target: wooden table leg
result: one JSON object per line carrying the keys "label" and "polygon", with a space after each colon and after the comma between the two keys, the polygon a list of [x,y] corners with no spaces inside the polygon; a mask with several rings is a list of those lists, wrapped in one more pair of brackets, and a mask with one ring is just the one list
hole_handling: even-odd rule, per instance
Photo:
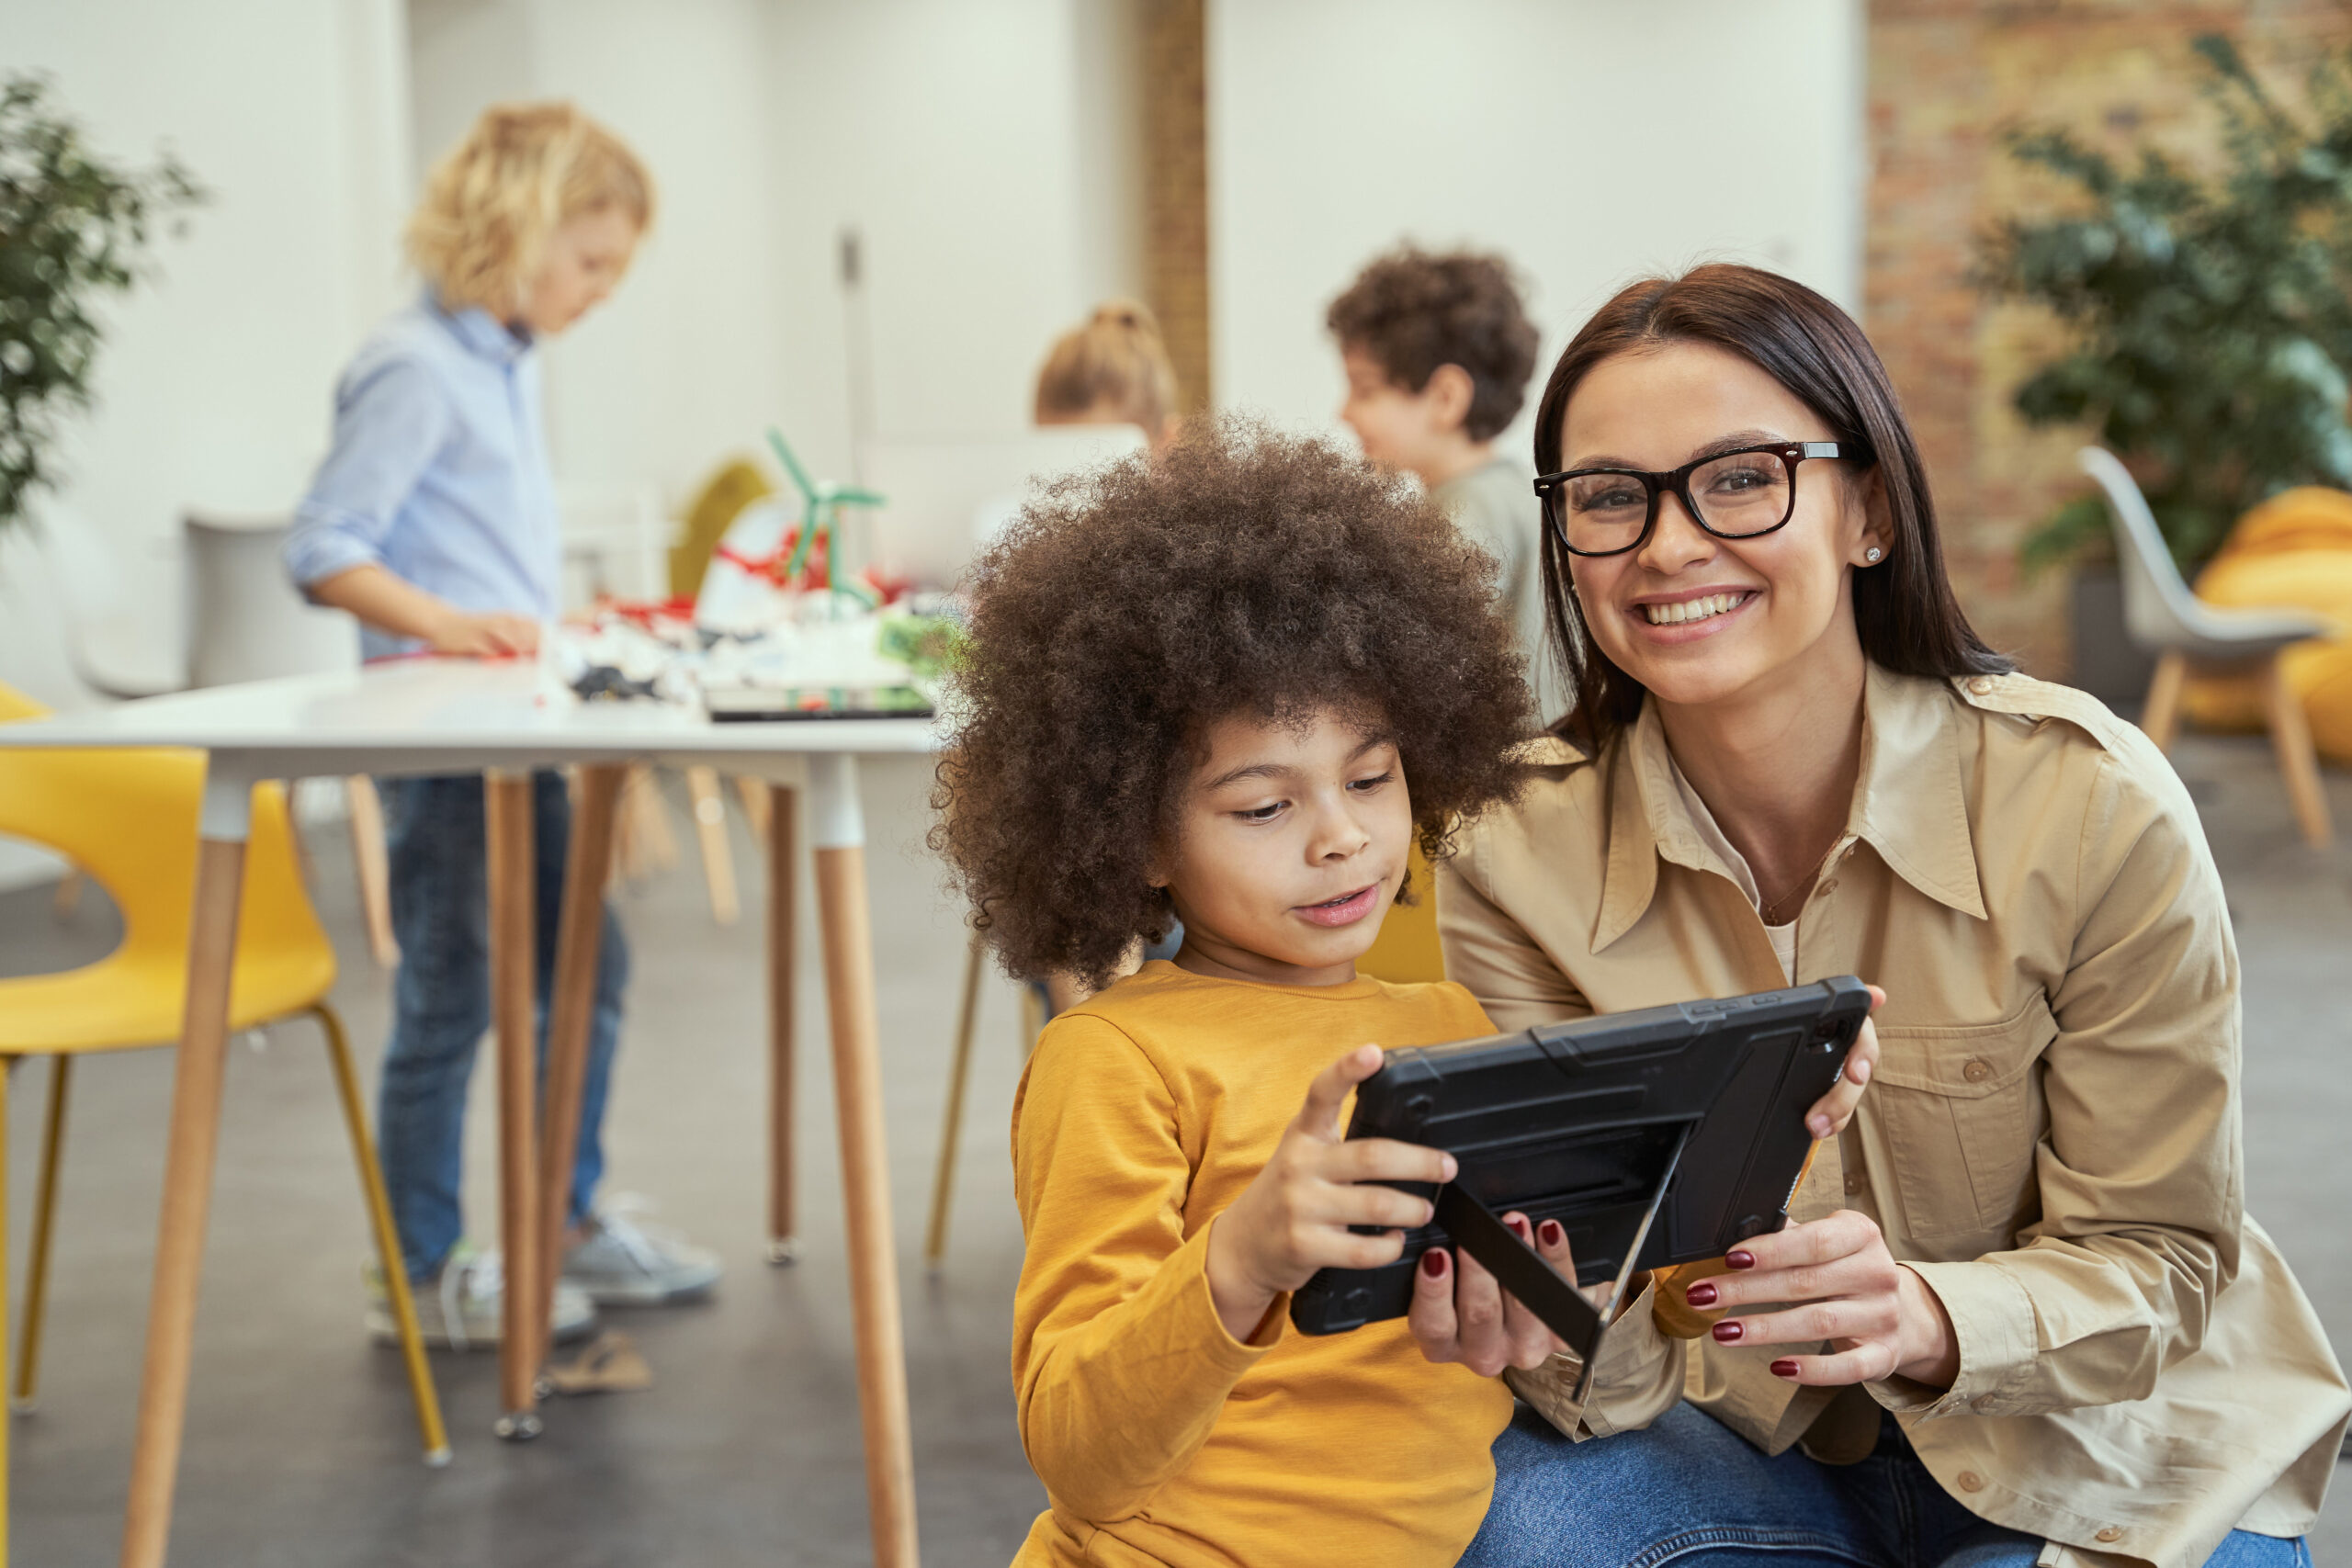
{"label": "wooden table leg", "polygon": [[768,886],[767,952],[770,1054],[768,1237],[766,1255],[770,1264],[789,1264],[798,1256],[793,1177],[795,979],[797,941],[796,791],[787,786],[770,784],[766,795],[766,847]]}
{"label": "wooden table leg", "polygon": [[550,1324],[563,1235],[566,1229],[601,951],[605,889],[610,868],[616,804],[623,775],[620,766],[582,766],[568,854],[551,995],[539,1135],[538,1213],[540,1252],[537,1325]]}
{"label": "wooden table leg", "polygon": [[164,1562],[185,1417],[193,1335],[219,1131],[232,965],[250,814],[251,781],[208,777],[197,863],[183,1025],[177,1055],[142,1381],[121,1558],[122,1568],[159,1568]]}
{"label": "wooden table leg", "polygon": [[535,852],[531,774],[494,770],[485,776],[487,885],[492,1024],[496,1045],[500,1143],[500,1186],[504,1278],[500,1375],[502,1414],[492,1427],[501,1438],[526,1440],[542,1430],[534,1393],[544,1320],[536,1314],[541,1295],[535,1145]]}
{"label": "wooden table leg", "polygon": [[910,1568],[918,1562],[908,1396],[886,1156],[871,924],[864,861],[864,834],[854,759],[844,756],[810,757],[811,827],[840,1134],[874,1561],[879,1568]]}

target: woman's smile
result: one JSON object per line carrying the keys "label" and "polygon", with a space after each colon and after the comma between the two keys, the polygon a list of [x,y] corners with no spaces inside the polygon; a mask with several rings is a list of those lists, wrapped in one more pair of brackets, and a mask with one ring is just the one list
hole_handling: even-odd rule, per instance
{"label": "woman's smile", "polygon": [[1668,594],[1643,595],[1631,602],[1629,619],[1645,639],[1657,644],[1677,645],[1716,635],[1744,617],[1762,596],[1762,590],[1743,586],[1712,586]]}

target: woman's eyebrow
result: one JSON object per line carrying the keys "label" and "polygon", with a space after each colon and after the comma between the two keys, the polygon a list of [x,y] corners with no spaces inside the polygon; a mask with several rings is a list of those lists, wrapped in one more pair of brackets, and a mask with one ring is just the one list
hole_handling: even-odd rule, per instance
{"label": "woman's eyebrow", "polygon": [[[1702,445],[1690,453],[1685,460],[1693,462],[1747,447],[1783,442],[1792,438],[1771,431],[1751,429],[1730,433]],[[1606,454],[1585,456],[1568,467],[1571,470],[1589,468],[1612,468],[1643,471],[1640,464],[1631,459]]]}

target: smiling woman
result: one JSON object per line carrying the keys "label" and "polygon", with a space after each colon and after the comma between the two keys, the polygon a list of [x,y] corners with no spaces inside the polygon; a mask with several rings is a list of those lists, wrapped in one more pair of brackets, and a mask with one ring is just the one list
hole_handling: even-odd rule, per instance
{"label": "smiling woman", "polygon": [[[1535,430],[1549,608],[1578,694],[1520,802],[1473,823],[1439,876],[1446,965],[1502,1028],[1854,974],[1883,985],[1878,1066],[1850,1125],[1815,1158],[1783,1232],[1759,1237],[1611,1325],[1581,1407],[1573,1363],[1510,1374],[1546,1423],[1524,1419],[1497,1443],[1497,1498],[1464,1565],[1656,1562],[1694,1539],[1736,1560],[2015,1566],[2122,1554],[2167,1568],[2292,1563],[2316,1511],[2352,1397],[2300,1287],[2242,1202],[2237,964],[2225,903],[2194,808],[2160,753],[2087,695],[2021,678],[1972,631],[1947,582],[1926,475],[1883,366],[1849,317],[1809,288],[1747,267],[1712,266],[1625,288],[1571,341],[1548,385]],[[1708,1320],[1691,1347],[1661,1328]]]}

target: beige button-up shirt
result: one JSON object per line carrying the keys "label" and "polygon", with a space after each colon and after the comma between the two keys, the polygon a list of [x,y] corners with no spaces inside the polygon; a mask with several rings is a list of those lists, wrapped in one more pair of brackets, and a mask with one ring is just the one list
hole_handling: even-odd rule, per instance
{"label": "beige button-up shirt", "polygon": [[[1770,1453],[1801,1440],[1821,1459],[1859,1459],[1889,1409],[1940,1485],[1983,1518],[2048,1540],[2045,1563],[2123,1556],[2173,1568],[2197,1568],[2232,1529],[2299,1536],[2316,1517],[2352,1404],[2352,1393],[2307,1301],[2266,1233],[2243,1213],[2239,970],[2222,887],[2193,806],[2163,755],[2087,694],[2016,676],[1937,682],[1871,671],[1866,685],[1863,761],[1847,826],[1797,922],[1796,980],[1854,973],[1884,987],[1881,1065],[1839,1145],[1816,1161],[1792,1211],[1800,1220],[1850,1207],[1871,1216],[1951,1314],[1961,1369],[1949,1392],[1895,1379],[1860,1390],[1801,1389],[1769,1373],[1773,1349],[1668,1338],[1638,1303],[1604,1339],[1588,1406],[1566,1407],[1573,1373],[1546,1369],[1514,1380],[1532,1404],[1580,1438],[1642,1425],[1686,1396]],[[1438,877],[1447,973],[1476,996],[1498,1028],[1776,987],[1786,982],[1758,915],[1679,799],[1655,705],[1594,762],[1555,739],[1533,743],[1538,777],[1519,807],[1472,822]]]}

